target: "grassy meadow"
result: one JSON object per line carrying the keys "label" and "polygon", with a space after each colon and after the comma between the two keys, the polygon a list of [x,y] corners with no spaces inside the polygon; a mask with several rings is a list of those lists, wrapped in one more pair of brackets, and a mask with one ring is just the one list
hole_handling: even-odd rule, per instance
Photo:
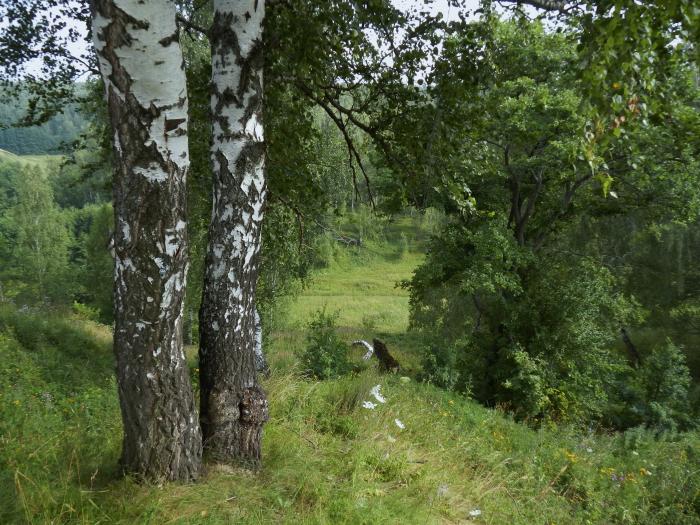
{"label": "grassy meadow", "polygon": [[[110,329],[74,314],[18,311],[8,306],[0,306],[0,523],[75,524],[262,524],[293,523],[324,524],[435,524],[466,523],[530,525],[597,524],[700,524],[700,438],[695,434],[654,436],[640,429],[618,434],[551,426],[535,430],[513,421],[501,411],[484,408],[470,400],[416,381],[420,366],[420,339],[408,331],[408,296],[395,282],[408,277],[422,258],[420,252],[427,233],[408,216],[385,226],[386,234],[367,241],[362,248],[337,248],[332,258],[285,307],[280,324],[266,344],[273,373],[264,383],[270,400],[271,416],[264,435],[264,466],[259,472],[212,466],[199,484],[146,486],[118,475],[116,464],[121,444],[120,416],[113,373]],[[361,370],[336,380],[314,381],[303,378],[295,354],[305,346],[306,324],[318,309],[338,312],[337,327],[344,340],[381,338],[404,367],[398,375],[380,375],[373,363],[361,365],[361,349],[351,350]],[[369,390],[379,384],[387,403],[376,402]],[[196,382],[196,351],[190,349],[192,376]],[[374,410],[362,407],[364,400],[378,403]]]}
{"label": "grassy meadow", "polygon": [[0,162],[16,162],[22,164],[33,165],[37,165],[45,168],[52,164],[57,164],[64,158],[60,155],[17,155],[11,152],[1,149],[0,150]]}

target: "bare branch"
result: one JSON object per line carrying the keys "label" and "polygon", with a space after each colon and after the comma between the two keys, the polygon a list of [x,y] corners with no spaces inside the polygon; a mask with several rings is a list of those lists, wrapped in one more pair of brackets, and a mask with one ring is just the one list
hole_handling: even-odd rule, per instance
{"label": "bare branch", "polygon": [[577,7],[579,3],[574,3],[574,5],[568,5],[572,3],[562,0],[499,0],[499,3],[509,3],[521,5],[526,5],[547,11],[557,11],[561,13],[566,13],[573,7]]}
{"label": "bare branch", "polygon": [[204,36],[209,37],[209,30],[206,29],[192,22],[183,16],[177,13],[176,19],[178,24],[184,27],[188,31],[194,31],[199,33]]}
{"label": "bare branch", "polygon": [[286,207],[291,210],[295,215],[298,223],[299,233],[299,250],[301,251],[303,245],[304,237],[304,214],[300,211],[298,207],[288,201],[275,193],[270,192],[269,197],[277,200]]}
{"label": "bare branch", "polygon": [[[347,123],[341,117],[341,115],[335,113],[331,106],[336,107],[328,97],[320,98],[314,95],[311,89],[301,82],[296,82],[299,89],[309,98],[318,104],[326,113],[336,125],[341,132],[348,148],[350,159],[350,165],[353,176],[353,185],[357,191],[357,185],[354,165],[352,161],[354,158],[362,173],[366,184],[369,201],[373,209],[377,208],[372,194],[370,181],[359,154],[351,137],[347,128]],[[357,120],[347,115],[348,120],[354,124]]]}

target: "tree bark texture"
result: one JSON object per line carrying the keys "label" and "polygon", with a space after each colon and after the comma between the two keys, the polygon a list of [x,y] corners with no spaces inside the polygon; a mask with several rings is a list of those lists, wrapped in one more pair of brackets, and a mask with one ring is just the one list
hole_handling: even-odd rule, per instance
{"label": "tree bark texture", "polygon": [[255,296],[259,261],[261,225],[267,192],[264,173],[265,152],[262,121],[263,69],[262,42],[263,0],[215,0],[214,5],[214,21],[210,36],[212,53],[212,96],[211,101],[213,136],[211,157],[213,169],[213,201],[200,321],[200,415],[205,453],[212,461],[256,465],[260,462],[262,427],[268,416],[266,396],[256,379],[256,329]]}
{"label": "tree bark texture", "polygon": [[187,98],[183,60],[175,20],[175,7],[169,0],[93,0],[91,4],[93,41],[98,55],[114,137],[115,170],[114,187],[115,230],[114,237],[115,266],[114,283],[115,317],[114,347],[117,361],[117,379],[124,430],[121,464],[126,471],[151,480],[190,480],[197,477],[201,467],[201,434],[183,346],[182,323],[187,266],[186,200],[185,185],[189,162],[187,139]]}

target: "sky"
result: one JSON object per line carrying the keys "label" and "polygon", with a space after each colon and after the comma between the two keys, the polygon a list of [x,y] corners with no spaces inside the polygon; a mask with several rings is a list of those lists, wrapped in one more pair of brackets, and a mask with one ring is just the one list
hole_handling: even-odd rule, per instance
{"label": "sky", "polygon": [[[431,7],[431,13],[433,14],[442,13],[446,20],[457,20],[457,10],[448,6],[448,0],[435,0]],[[393,0],[392,3],[396,6],[402,9],[409,9],[409,8],[423,5],[423,0]],[[475,11],[479,6],[479,0],[464,0],[466,7],[469,11]]]}
{"label": "sky", "polygon": [[[429,7],[432,14],[442,13],[446,20],[457,20],[457,9],[449,6],[448,0],[434,0]],[[392,0],[393,4],[401,9],[406,10],[417,7],[421,8],[425,8],[423,0]],[[69,46],[75,57],[83,54],[89,44],[82,40]],[[463,0],[468,10],[474,12],[479,6],[479,0]],[[78,29],[85,35],[87,31],[87,28],[75,21],[70,21],[69,24]],[[39,61],[27,68],[28,72],[36,74],[39,70]]]}
{"label": "sky", "polygon": [[[446,20],[457,20],[457,10],[448,6],[448,0],[434,0],[430,8],[432,14],[442,13]],[[423,0],[392,0],[393,5],[405,10],[417,7],[423,7],[424,3]],[[468,10],[473,11],[479,7],[479,0],[464,0]],[[84,51],[86,45],[84,42],[79,45],[74,45],[74,48],[77,53]],[[86,27],[79,25],[74,21],[70,21],[72,26],[80,29],[84,34],[86,31]]]}

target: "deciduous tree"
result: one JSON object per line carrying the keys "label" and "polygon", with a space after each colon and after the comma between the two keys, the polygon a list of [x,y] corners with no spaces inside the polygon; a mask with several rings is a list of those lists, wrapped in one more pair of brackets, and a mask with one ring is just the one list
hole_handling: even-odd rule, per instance
{"label": "deciduous tree", "polygon": [[259,463],[262,427],[268,416],[265,393],[256,381],[256,321],[255,296],[258,271],[262,220],[267,192],[264,167],[265,153],[262,116],[263,94],[263,30],[264,2],[260,0],[216,0],[214,4],[214,20],[210,35],[212,59],[212,133],[213,199],[200,319],[200,415],[205,451],[214,461]]}
{"label": "deciduous tree", "polygon": [[92,4],[92,35],[100,64],[114,137],[115,283],[115,318],[114,341],[120,402],[124,425],[124,438],[121,462],[125,470],[150,479],[190,480],[198,476],[201,460],[201,438],[182,340],[182,312],[188,264],[187,246],[185,182],[189,164],[187,98],[183,58],[179,43],[174,4],[166,0],[94,0]]}

